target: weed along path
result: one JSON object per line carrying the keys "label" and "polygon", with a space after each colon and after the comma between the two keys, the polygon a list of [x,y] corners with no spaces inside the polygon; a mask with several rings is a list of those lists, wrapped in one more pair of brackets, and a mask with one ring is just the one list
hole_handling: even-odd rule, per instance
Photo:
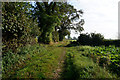
{"label": "weed along path", "polygon": [[15,66],[13,67],[12,67],[10,71],[7,71],[7,74],[3,74],[3,79],[4,77],[9,78],[32,78],[47,79],[57,79],[61,77],[62,70],[63,66],[62,68],[65,59],[66,49],[65,47],[61,47],[50,45],[46,45],[42,44],[44,45],[34,45],[26,48],[31,48],[27,50],[33,50],[28,52],[31,52],[26,54],[23,56],[27,59],[24,59],[24,61],[19,62],[12,66]]}

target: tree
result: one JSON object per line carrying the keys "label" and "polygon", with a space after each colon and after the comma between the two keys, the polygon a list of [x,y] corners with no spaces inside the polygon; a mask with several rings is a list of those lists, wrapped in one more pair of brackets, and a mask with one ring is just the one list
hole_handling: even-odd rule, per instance
{"label": "tree", "polygon": [[48,2],[44,2],[42,3],[36,2],[36,7],[34,8],[35,10],[35,16],[37,16],[38,22],[40,28],[41,34],[39,38],[39,41],[44,43],[48,43],[52,41],[52,33],[54,30],[56,25],[57,26],[59,23],[59,18],[55,15],[53,14],[54,10],[54,5],[55,7],[56,2],[48,4]]}
{"label": "tree", "polygon": [[91,45],[92,41],[90,34],[86,34],[88,33],[84,34],[80,34],[80,37],[79,35],[77,42],[78,40],[79,44],[86,45]]}
{"label": "tree", "polygon": [[83,13],[82,10],[78,10],[78,11],[71,5],[66,2],[64,3],[59,3],[60,5],[60,9],[59,7],[60,13],[57,14],[60,14],[61,19],[61,23],[59,27],[58,27],[60,34],[60,36],[65,36],[70,34],[63,35],[62,33],[61,35],[61,31],[67,31],[67,32],[72,29],[72,30],[76,30],[74,31],[78,32],[76,31],[81,32],[83,29],[82,25],[84,24],[84,20],[79,18],[81,17]]}
{"label": "tree", "polygon": [[104,36],[99,33],[93,33],[89,34],[85,33],[87,34],[80,34],[80,36],[78,38],[78,42],[83,45],[89,45],[96,46],[103,45]]}
{"label": "tree", "polygon": [[59,40],[62,41],[64,39],[66,35],[70,35],[70,32],[66,29],[61,30],[57,31],[59,32]]}
{"label": "tree", "polygon": [[94,34],[96,33],[91,33],[92,43],[95,47],[96,46],[102,45],[104,37],[104,36],[99,33]]}
{"label": "tree", "polygon": [[[49,43],[50,42],[52,38],[51,37],[52,35],[50,34],[54,31],[58,31],[59,33],[59,37],[61,38],[58,38],[62,41],[66,35],[70,34],[69,30],[72,29],[73,29],[77,32],[78,31],[82,31],[83,29],[82,25],[84,24],[84,20],[80,19],[82,20],[79,20],[82,13],[83,15],[83,13],[80,9],[78,12],[75,8],[74,10],[74,7],[66,2],[60,3],[62,2],[54,2],[54,0],[53,1],[49,3],[47,2],[40,2],[42,3],[36,2],[36,7],[33,9],[35,9],[34,13],[35,11],[35,16],[37,16],[39,22],[39,26],[40,28],[41,34],[39,38],[39,41],[42,42],[47,43],[45,42]],[[75,24],[72,23],[75,21],[77,21],[77,23]],[[67,33],[69,34],[66,34]]]}

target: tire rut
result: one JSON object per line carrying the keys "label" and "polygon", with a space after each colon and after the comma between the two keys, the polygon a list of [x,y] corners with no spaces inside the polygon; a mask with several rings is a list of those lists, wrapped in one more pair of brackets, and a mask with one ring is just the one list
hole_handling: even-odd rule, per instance
{"label": "tire rut", "polygon": [[54,74],[52,75],[54,75],[53,79],[57,79],[57,80],[61,78],[61,75],[63,68],[65,57],[66,51],[65,47],[60,47],[63,48],[63,52],[61,56],[60,57],[60,61],[59,61],[57,69],[56,69]]}

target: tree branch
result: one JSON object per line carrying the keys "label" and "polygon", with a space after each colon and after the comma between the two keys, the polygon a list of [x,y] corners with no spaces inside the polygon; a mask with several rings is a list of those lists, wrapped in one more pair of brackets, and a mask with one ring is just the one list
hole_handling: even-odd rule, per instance
{"label": "tree branch", "polygon": [[56,6],[56,2],[55,1],[52,8],[52,12],[53,14]]}
{"label": "tree branch", "polygon": [[42,7],[39,2],[36,2],[37,6],[41,12],[45,12],[44,11]]}

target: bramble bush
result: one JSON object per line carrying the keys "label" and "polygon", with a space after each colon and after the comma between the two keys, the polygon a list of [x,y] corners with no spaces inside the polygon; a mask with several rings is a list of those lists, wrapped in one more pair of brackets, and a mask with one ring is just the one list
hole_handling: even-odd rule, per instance
{"label": "bramble bush", "polygon": [[34,43],[35,41],[36,40],[32,37],[34,37],[39,34],[40,34],[39,29],[37,24],[33,18],[29,16],[30,14],[30,9],[29,11],[28,6],[30,6],[30,4],[26,3],[19,3],[15,2],[11,3],[5,2],[7,3],[2,3],[2,38],[3,46],[2,50],[3,48],[3,53],[9,50],[10,49],[14,52],[16,52],[16,49],[19,47],[27,45],[25,44]]}

